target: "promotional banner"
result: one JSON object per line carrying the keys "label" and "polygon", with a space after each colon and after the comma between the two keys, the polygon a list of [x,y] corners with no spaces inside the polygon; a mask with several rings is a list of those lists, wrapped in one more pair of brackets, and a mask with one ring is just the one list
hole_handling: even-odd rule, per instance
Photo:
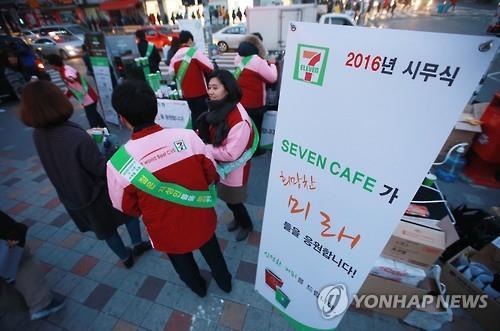
{"label": "promotional banner", "polygon": [[112,107],[112,102],[111,102],[113,90],[111,75],[109,64],[107,57],[91,57],[91,62],[93,69],[96,86],[98,91],[102,108],[104,115],[106,121],[114,124],[119,125],[119,120],[117,114]]}
{"label": "promotional banner", "polygon": [[337,326],[355,294],[359,289],[417,190],[498,48],[498,41],[488,37],[298,23],[289,26],[280,100],[256,278],[256,290],[284,314],[296,329],[311,330],[333,329]]}
{"label": "promotional banner", "polygon": [[192,33],[194,38],[195,47],[203,51],[204,53],[205,49],[205,42],[204,38],[203,27],[200,20],[196,20],[180,19],[182,20],[177,20],[177,23],[179,27],[179,30],[184,30],[188,31]]}
{"label": "promotional banner", "polygon": [[161,99],[157,99],[158,112],[154,122],[164,128],[191,128],[191,113],[188,105],[186,101],[182,100]]}
{"label": "promotional banner", "polygon": [[105,121],[118,125],[119,125],[119,121],[118,116],[112,107],[111,101],[113,89],[110,68],[106,47],[105,37],[103,33],[87,33],[85,38],[87,47],[89,51],[90,55],[91,64],[93,68],[94,78],[99,96],[99,104],[101,105]]}

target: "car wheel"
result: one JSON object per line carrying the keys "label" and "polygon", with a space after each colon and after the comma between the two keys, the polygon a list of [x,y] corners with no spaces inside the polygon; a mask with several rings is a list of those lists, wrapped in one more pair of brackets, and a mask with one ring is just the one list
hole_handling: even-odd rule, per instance
{"label": "car wheel", "polygon": [[69,55],[63,50],[60,50],[60,56],[64,59],[66,60],[69,59]]}
{"label": "car wheel", "polygon": [[227,43],[223,41],[220,41],[217,45],[220,52],[223,53],[227,51],[228,49],[229,48]]}

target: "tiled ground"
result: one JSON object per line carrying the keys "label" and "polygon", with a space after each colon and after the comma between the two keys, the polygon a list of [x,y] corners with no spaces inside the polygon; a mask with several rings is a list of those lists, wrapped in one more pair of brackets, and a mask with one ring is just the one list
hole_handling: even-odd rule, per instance
{"label": "tiled ground", "polygon": [[[263,207],[248,205],[256,229],[245,242],[235,243],[232,233],[226,232],[225,225],[231,218],[229,211],[221,205],[217,206],[219,221],[217,234],[233,279],[233,291],[229,294],[222,292],[212,281],[208,267],[199,253],[195,255],[204,276],[209,283],[209,293],[206,298],[200,299],[189,290],[178,277],[166,256],[154,251],[146,253],[130,270],[125,270],[104,243],[96,240],[92,234],[79,232],[57,198],[54,190],[40,165],[38,157],[30,157],[24,162],[8,158],[3,154],[0,158],[0,208],[29,226],[28,238],[29,246],[41,262],[45,277],[53,290],[67,297],[67,305],[63,310],[45,320],[30,322],[26,314],[0,314],[0,330],[166,330],[170,331],[201,330],[288,330],[289,326],[276,310],[254,290],[255,275],[263,212]],[[340,326],[339,330],[371,330],[375,328],[388,330],[416,330],[395,319],[378,314],[350,309]],[[457,312],[454,323],[447,324],[444,330],[479,330],[478,325],[462,312]],[[125,240],[130,241],[123,228],[119,228]]]}
{"label": "tiled ground", "polygon": [[[28,239],[29,246],[41,262],[45,277],[53,290],[67,296],[67,306],[61,311],[45,320],[30,322],[26,313],[6,314],[0,311],[0,331],[51,330],[161,330],[175,331],[195,330],[234,330],[277,331],[290,329],[287,323],[254,289],[255,274],[270,157],[261,157],[253,165],[249,191],[248,206],[255,225],[255,230],[244,243],[237,243],[225,229],[225,223],[231,219],[226,207],[217,206],[220,224],[217,231],[220,244],[233,277],[233,291],[229,294],[222,292],[210,279],[210,273],[200,254],[195,254],[203,275],[209,283],[208,297],[201,299],[191,293],[178,277],[166,256],[152,250],[140,258],[132,269],[127,270],[120,266],[117,259],[102,242],[97,241],[92,234],[83,234],[78,231],[60,203],[35,154],[30,129],[21,125],[15,115],[14,104],[6,104],[7,111],[0,115],[0,209],[29,226]],[[378,330],[388,331],[407,330],[417,330],[392,317],[351,308],[347,313],[339,326],[339,330],[367,331]],[[448,201],[454,206],[464,202],[476,207],[487,208],[499,202],[499,190],[488,190],[481,187],[472,187],[465,182],[454,185],[441,185]],[[481,330],[478,324],[461,310],[454,310],[454,322],[445,324],[442,330]],[[87,128],[83,112],[78,108],[72,119]],[[115,132],[123,142],[129,136],[128,130],[117,130]],[[385,16],[371,21],[370,26],[377,26],[377,22],[392,19]],[[73,59],[71,63],[83,72],[83,64]],[[414,14],[401,12],[404,17]],[[395,18],[402,18],[397,11]],[[126,233],[123,238],[128,241]]]}

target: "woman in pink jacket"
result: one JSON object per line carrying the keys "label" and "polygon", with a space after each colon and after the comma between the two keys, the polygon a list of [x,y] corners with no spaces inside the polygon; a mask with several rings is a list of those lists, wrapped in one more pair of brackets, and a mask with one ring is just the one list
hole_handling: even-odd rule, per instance
{"label": "woman in pink jacket", "polygon": [[236,236],[237,241],[245,240],[254,227],[244,203],[246,198],[246,190],[250,169],[250,159],[256,148],[258,137],[253,130],[252,121],[244,108],[240,103],[242,93],[233,75],[228,70],[216,70],[208,76],[208,94],[209,98],[208,105],[209,111],[201,115],[199,119],[199,130],[201,138],[208,144],[207,148],[218,164],[218,170],[221,180],[217,187],[217,192],[220,199],[226,202],[228,207],[233,213],[234,219],[228,226],[228,231],[239,230]]}
{"label": "woman in pink jacket", "polygon": [[266,60],[267,51],[258,36],[254,35],[248,35],[240,44],[238,48],[238,54],[235,58],[235,63],[236,69],[234,75],[242,91],[242,98],[240,102],[247,111],[249,115],[254,122],[260,134],[263,118],[266,108],[266,84],[276,83],[278,75],[276,65]]}
{"label": "woman in pink jacket", "polygon": [[56,70],[58,71],[67,88],[66,97],[74,97],[83,107],[90,127],[93,128],[98,127],[103,128],[107,127],[103,119],[97,109],[97,105],[99,97],[95,90],[88,83],[84,77],[74,68],[65,64],[60,56],[55,54],[50,54],[47,58],[48,63]]}

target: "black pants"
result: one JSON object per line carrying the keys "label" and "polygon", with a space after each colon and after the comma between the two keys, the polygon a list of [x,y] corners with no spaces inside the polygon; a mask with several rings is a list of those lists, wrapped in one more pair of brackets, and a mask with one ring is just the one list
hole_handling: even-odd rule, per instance
{"label": "black pants", "polygon": [[[257,128],[259,135],[259,137],[262,133],[262,130],[263,116],[266,110],[266,107],[261,107],[259,108],[251,108],[247,109],[247,112],[251,118]],[[265,150],[261,150],[260,145],[254,155],[255,156],[261,155],[261,154],[265,153]]]}
{"label": "black pants", "polygon": [[204,112],[208,110],[208,107],[206,102],[207,96],[205,95],[203,96],[192,98],[188,98],[184,99],[186,100],[191,111],[191,119],[193,130],[197,130],[197,118]]}
{"label": "black pants", "polygon": [[[168,254],[174,268],[180,277],[193,292],[197,293],[206,293],[206,288],[205,283],[202,278],[198,267],[191,252],[183,254]],[[212,238],[199,249],[210,268],[213,276],[217,283],[223,286],[230,286],[232,276],[229,272],[225,261],[219,246],[215,233]]]}
{"label": "black pants", "polygon": [[261,107],[259,108],[252,108],[246,109],[247,112],[256,126],[258,130],[259,136],[261,133],[263,120],[263,116],[265,112],[266,108],[265,107]]}
{"label": "black pants", "polygon": [[226,203],[228,207],[233,213],[235,221],[243,228],[247,228],[252,227],[252,223],[250,217],[246,208],[244,204],[242,203],[234,204]]}
{"label": "black pants", "polygon": [[97,108],[97,103],[94,103],[87,106],[84,106],[85,113],[88,121],[91,128],[97,127],[104,128],[106,127],[106,125],[100,114],[98,113]]}

